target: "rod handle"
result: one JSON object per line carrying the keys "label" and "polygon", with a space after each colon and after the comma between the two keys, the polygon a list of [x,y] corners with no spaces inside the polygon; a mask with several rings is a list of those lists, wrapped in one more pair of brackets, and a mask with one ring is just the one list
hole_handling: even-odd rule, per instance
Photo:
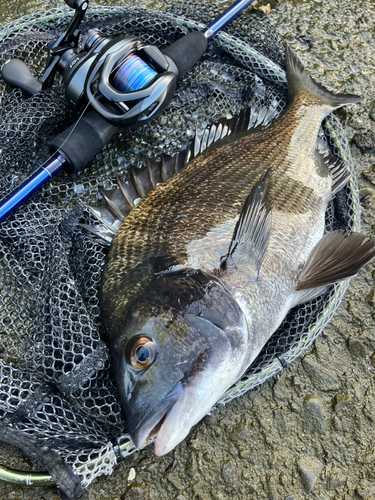
{"label": "rod handle", "polygon": [[171,58],[177,67],[179,72],[179,78],[180,78],[195,65],[207,49],[207,40],[203,33],[198,31],[194,31],[187,34],[163,50],[162,51],[163,54]]}
{"label": "rod handle", "polygon": [[69,164],[69,169],[71,173],[76,173],[84,168],[87,163],[98,153],[101,151],[118,129],[119,128],[109,123],[96,111],[92,110],[81,118],[74,124],[62,133],[53,139],[49,144],[50,153],[52,154],[58,151],[65,157]]}

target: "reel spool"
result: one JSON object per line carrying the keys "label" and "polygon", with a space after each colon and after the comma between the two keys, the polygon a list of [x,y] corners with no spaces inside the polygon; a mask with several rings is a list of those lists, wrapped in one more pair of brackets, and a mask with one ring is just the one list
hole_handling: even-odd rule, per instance
{"label": "reel spool", "polygon": [[158,74],[139,57],[134,54],[129,56],[111,76],[111,84],[118,90],[124,92],[134,91],[145,87]]}

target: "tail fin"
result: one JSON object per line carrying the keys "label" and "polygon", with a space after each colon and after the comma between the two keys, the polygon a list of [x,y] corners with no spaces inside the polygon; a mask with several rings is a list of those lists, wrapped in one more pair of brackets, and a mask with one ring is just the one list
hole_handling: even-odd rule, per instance
{"label": "tail fin", "polygon": [[346,105],[359,102],[363,99],[357,95],[349,94],[342,94],[333,92],[327,89],[317,82],[307,73],[305,68],[300,60],[288,45],[285,45],[286,53],[288,87],[288,99],[290,103],[296,94],[302,91],[302,89],[315,96],[320,101],[328,105],[334,109]]}

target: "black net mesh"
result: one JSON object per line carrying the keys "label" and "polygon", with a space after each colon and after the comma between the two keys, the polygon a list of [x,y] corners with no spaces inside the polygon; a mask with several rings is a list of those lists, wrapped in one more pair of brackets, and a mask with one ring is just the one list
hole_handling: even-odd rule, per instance
{"label": "black net mesh", "polygon": [[[283,47],[274,34],[265,15],[256,12],[240,16],[224,33],[217,36],[201,60],[178,85],[177,91],[167,111],[155,121],[142,128],[120,131],[84,171],[74,178],[62,174],[36,194],[0,226],[0,378],[0,436],[17,435],[17,445],[48,468],[56,481],[57,471],[48,463],[48,453],[57,454],[74,470],[83,488],[100,475],[111,473],[118,459],[133,452],[112,378],[106,345],[103,341],[99,309],[98,290],[107,250],[95,243],[79,224],[92,222],[84,204],[99,204],[98,186],[113,187],[115,172],[126,177],[130,165],[142,167],[146,155],[157,158],[163,153],[172,154],[186,146],[197,131],[220,118],[237,114],[241,109],[251,106],[253,124],[260,119],[263,107],[272,108],[276,117],[285,108],[286,100]],[[0,79],[0,196],[4,196],[48,158],[48,142],[78,118],[66,105],[63,86],[58,80],[52,89],[27,98],[20,90],[10,88]],[[321,331],[339,304],[348,283],[342,283],[334,286],[323,296],[292,310],[243,378],[221,398],[220,403],[228,402],[276,373],[306,349]],[[202,26],[217,14],[211,5],[198,3],[165,5],[168,13],[132,8],[92,7],[82,25],[82,33],[95,26],[107,37],[135,35],[161,48],[178,39],[189,30]],[[36,76],[43,71],[46,44],[65,29],[72,11],[57,9],[38,15],[25,17],[2,28],[0,36],[0,65],[10,58],[22,58]],[[353,178],[329,206],[326,219],[327,230],[343,228],[359,230],[357,187],[348,145],[340,124],[335,117],[329,117],[320,133],[333,152],[345,160]],[[35,446],[44,446],[44,459],[32,453]]]}

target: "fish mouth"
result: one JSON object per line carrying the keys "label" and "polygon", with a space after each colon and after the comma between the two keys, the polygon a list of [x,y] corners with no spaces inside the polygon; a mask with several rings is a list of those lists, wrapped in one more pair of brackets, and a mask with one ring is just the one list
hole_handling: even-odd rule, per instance
{"label": "fish mouth", "polygon": [[169,413],[176,403],[183,398],[184,393],[181,381],[179,381],[152,412],[146,415],[138,425],[134,431],[133,435],[131,436],[134,444],[138,449],[143,449],[152,437],[158,434]]}
{"label": "fish mouth", "polygon": [[[216,379],[213,383],[213,376],[191,377],[179,381],[155,409],[143,418],[132,435],[132,439],[136,447],[140,449],[147,445],[150,439],[156,435],[154,447],[156,456],[163,456],[171,451],[186,438],[193,426],[206,416],[226,389],[233,384],[238,377],[229,380],[224,376],[221,381],[216,371],[214,375]],[[207,386],[211,386],[212,390],[207,391]]]}
{"label": "fish mouth", "polygon": [[[144,416],[130,433],[134,444],[138,449],[142,449],[156,434],[155,445],[155,455],[162,456],[171,451],[186,438],[191,429],[195,425],[207,415],[223,393],[239,378],[243,371],[243,365],[247,351],[247,336],[238,336],[237,342],[233,341],[234,335],[230,336],[222,329],[207,320],[203,320],[206,328],[209,333],[211,342],[202,344],[191,361],[188,370],[181,373],[182,377],[165,396]],[[194,318],[196,330],[198,326],[202,327],[202,318]]]}

